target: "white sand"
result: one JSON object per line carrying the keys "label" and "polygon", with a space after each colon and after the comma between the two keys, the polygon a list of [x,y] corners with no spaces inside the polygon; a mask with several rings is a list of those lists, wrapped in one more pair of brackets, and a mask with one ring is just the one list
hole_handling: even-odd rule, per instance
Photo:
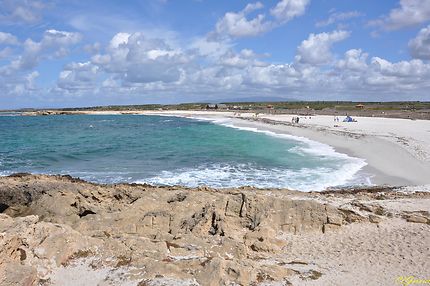
{"label": "white sand", "polygon": [[[242,113],[239,119],[233,112],[199,111],[158,111],[148,112],[138,112],[144,114],[218,118],[230,118],[235,126],[254,127],[264,130],[304,137],[332,146],[339,152],[352,156],[365,159],[368,164],[364,171],[373,175],[372,183],[380,185],[384,184],[393,185],[421,185],[430,184],[430,121],[426,120],[392,119],[388,118],[355,117],[358,122],[334,122],[334,117],[321,115],[308,117],[300,117],[300,124],[291,124],[291,118],[296,115],[278,115],[260,114],[255,122],[255,113]],[[261,122],[262,118],[282,123],[282,125],[274,125]],[[247,118],[253,121],[243,120]],[[339,117],[341,121],[344,117]]]}
{"label": "white sand", "polygon": [[292,235],[286,238],[290,243],[285,252],[288,261],[303,260],[309,263],[306,267],[310,270],[314,270],[323,273],[320,279],[303,281],[300,277],[293,277],[290,281],[294,285],[382,285],[401,285],[395,281],[401,276],[413,276],[420,279],[429,279],[429,271],[430,263],[428,246],[430,242],[429,235],[430,225],[407,223],[400,219],[391,219],[378,224],[364,223],[347,225],[338,231],[317,236],[304,234],[300,235]]}

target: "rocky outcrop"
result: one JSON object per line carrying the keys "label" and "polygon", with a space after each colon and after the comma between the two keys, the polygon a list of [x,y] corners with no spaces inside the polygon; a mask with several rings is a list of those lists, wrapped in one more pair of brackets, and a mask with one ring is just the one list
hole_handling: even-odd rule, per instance
{"label": "rocky outcrop", "polygon": [[[255,285],[278,282],[287,285],[290,276],[301,271],[291,269],[282,254],[288,244],[287,235],[315,234],[319,235],[340,230],[343,225],[356,222],[380,222],[386,213],[383,208],[352,201],[340,207],[317,198],[328,198],[333,194],[304,194],[283,190],[257,190],[249,188],[218,190],[207,188],[190,189],[179,187],[162,188],[145,185],[96,185],[66,176],[50,176],[19,174],[13,176],[0,178],[0,202],[2,206],[0,218],[0,273],[1,285],[37,285],[41,280],[48,284],[53,281],[53,273],[61,268],[72,267],[74,263],[84,260],[94,269],[126,269],[122,276],[141,285],[157,285],[158,281],[188,281],[190,285]],[[420,222],[425,221],[415,214],[407,218],[411,221]],[[370,192],[370,197],[378,194]]]}

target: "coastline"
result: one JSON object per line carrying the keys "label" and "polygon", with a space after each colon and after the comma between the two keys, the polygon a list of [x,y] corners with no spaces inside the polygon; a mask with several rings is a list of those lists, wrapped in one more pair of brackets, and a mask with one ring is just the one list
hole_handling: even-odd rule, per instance
{"label": "coastline", "polygon": [[[341,129],[337,127],[323,126],[325,118],[313,117],[309,123],[303,118],[299,125],[291,125],[289,116],[242,114],[240,118],[233,113],[209,112],[134,112],[128,114],[175,116],[218,121],[219,124],[233,125],[238,128],[253,128],[306,138],[332,146],[338,152],[368,160],[364,171],[374,174],[374,187],[348,187],[319,192],[304,192],[285,189],[243,187],[220,189],[205,187],[191,188],[180,186],[161,187],[144,184],[96,184],[69,176],[53,175],[16,174],[0,177],[0,285],[87,285],[95,282],[105,285],[300,285],[343,285],[347,280],[350,285],[361,285],[364,280],[369,285],[391,285],[406,277],[428,280],[430,231],[430,186],[418,169],[429,164],[425,146],[421,149],[408,149],[417,138],[426,138],[420,130],[413,130],[417,135],[409,141],[392,141],[406,131],[401,128],[391,138],[363,125],[360,131],[346,129],[362,125],[347,125]],[[125,114],[121,112],[88,112],[87,114]],[[406,187],[390,187],[385,185],[409,185]],[[387,132],[392,132],[388,119]],[[366,119],[358,118],[359,123],[365,123]]]}
{"label": "coastline", "polygon": [[[253,128],[305,138],[328,145],[334,148],[336,152],[345,154],[351,157],[364,159],[367,164],[360,172],[371,177],[371,183],[375,185],[390,185],[395,186],[418,185],[430,185],[430,129],[430,120],[419,120],[373,117],[355,117],[358,122],[333,122],[333,116],[325,115],[301,116],[300,124],[292,124],[291,119],[295,114],[289,115],[259,114],[256,118],[255,113],[247,112],[238,113],[230,111],[186,111],[176,110],[162,111],[156,110],[150,111],[131,110],[127,111],[72,111],[59,114],[115,115],[144,115],[175,116],[211,120],[227,120],[229,124],[241,128]],[[35,115],[31,113],[27,115]]]}
{"label": "coastline", "polygon": [[[379,185],[403,186],[410,185],[425,185],[430,184],[430,134],[430,121],[422,120],[417,120],[381,118],[357,117],[358,121],[350,123],[336,122],[339,127],[333,127],[333,116],[317,115],[307,119],[302,118],[302,123],[296,124],[291,124],[291,117],[297,115],[273,115],[261,114],[256,117],[253,113],[242,113],[240,117],[234,116],[234,112],[178,111],[166,111],[160,112],[155,111],[151,112],[140,112],[139,114],[189,117],[190,118],[204,118],[216,120],[229,119],[230,123],[238,127],[248,127],[284,134],[307,138],[333,147],[337,152],[347,154],[348,156],[365,159],[367,164],[361,171],[372,176],[372,184]],[[376,128],[371,124],[376,121]],[[386,130],[381,134],[381,128]],[[420,128],[414,131],[413,128]]]}
{"label": "coastline", "polygon": [[132,286],[143,285],[335,285],[362,285],[363,281],[368,285],[393,285],[399,276],[413,276],[427,280],[429,266],[430,194],[421,188],[400,188],[380,187],[305,193],[296,191],[273,189],[257,189],[249,187],[226,189],[170,187],[130,184],[101,185],[66,176],[17,174],[0,178],[0,199],[2,210],[0,216],[0,280],[2,285],[128,285]]}

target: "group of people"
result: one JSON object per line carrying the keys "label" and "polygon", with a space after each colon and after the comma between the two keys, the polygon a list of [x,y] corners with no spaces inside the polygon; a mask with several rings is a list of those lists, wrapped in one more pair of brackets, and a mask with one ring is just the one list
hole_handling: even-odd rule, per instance
{"label": "group of people", "polygon": [[292,117],[292,123],[299,123],[299,117]]}

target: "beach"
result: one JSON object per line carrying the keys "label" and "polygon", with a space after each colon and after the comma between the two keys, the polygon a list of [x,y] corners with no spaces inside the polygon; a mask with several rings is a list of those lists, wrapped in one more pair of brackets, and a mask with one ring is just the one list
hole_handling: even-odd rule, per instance
{"label": "beach", "polygon": [[[128,111],[76,111],[61,112],[57,114],[81,114],[104,115],[112,114],[117,115],[124,114],[174,116],[208,120],[240,128],[247,128],[270,131],[275,133],[295,136],[308,139],[326,144],[334,148],[337,152],[346,154],[353,157],[365,159],[367,165],[363,168],[363,172],[368,175],[372,184],[377,185],[393,185],[397,186],[416,185],[425,185],[430,184],[430,128],[430,120],[423,120],[399,118],[369,117],[356,116],[352,117],[358,122],[343,122],[344,116],[338,115],[317,115],[277,114],[263,113],[247,112],[200,110],[196,111],[168,110],[164,111],[156,110],[150,111],[130,110]],[[299,123],[292,123],[292,117],[300,117]],[[334,121],[335,116],[340,121]],[[52,114],[58,113],[52,110]]]}
{"label": "beach", "polygon": [[[82,147],[73,135],[66,142],[67,134],[79,131],[81,138],[88,136],[83,149],[111,150],[111,144],[99,147],[101,138],[111,131],[110,126],[121,126],[121,135],[134,140],[114,159],[117,165],[131,161],[140,151],[144,163],[154,170],[156,162],[163,163],[163,157],[156,152],[153,160],[149,151],[171,138],[178,151],[188,147],[192,155],[198,149],[188,141],[181,141],[197,131],[205,136],[192,138],[206,145],[224,132],[220,145],[229,137],[245,138],[244,141],[228,141],[238,145],[247,144],[273,144],[267,151],[282,150],[284,145],[276,145],[273,139],[298,141],[294,148],[310,145],[308,152],[321,156],[334,157],[364,166],[358,173],[370,180],[360,185],[331,186],[321,189],[321,181],[307,189],[278,188],[275,176],[284,176],[289,179],[290,173],[269,173],[267,182],[275,187],[251,187],[238,180],[240,186],[216,188],[206,185],[222,180],[221,174],[238,171],[229,165],[226,172],[215,169],[204,169],[197,187],[174,183],[172,172],[158,177],[171,185],[150,185],[147,181],[126,183],[122,181],[101,184],[66,175],[55,175],[19,173],[0,177],[0,280],[5,285],[193,285],[403,285],[429,281],[430,234],[429,121],[420,120],[361,117],[353,117],[357,122],[335,122],[333,115],[300,116],[298,123],[292,123],[293,115],[278,115],[248,112],[190,111],[131,111],[102,111],[68,112],[59,118],[54,111],[37,122],[57,128],[58,137],[51,137],[50,129],[44,136],[39,126],[30,132],[42,133],[30,137],[43,145],[60,146],[58,159],[51,153],[54,164],[70,158],[74,163]],[[155,133],[154,126],[161,132],[188,130],[184,133],[157,133],[162,137],[153,136],[149,149],[130,149],[150,140],[148,136]],[[258,184],[261,175],[252,170],[244,176],[253,177]],[[70,146],[75,146],[79,152],[61,157],[70,151]],[[323,177],[328,178],[348,173],[341,172]],[[95,136],[95,146],[91,145],[90,136]],[[189,178],[195,181],[197,177],[194,171]],[[70,114],[101,115],[84,117]],[[97,154],[95,164],[101,165]],[[91,161],[84,156],[86,166]],[[320,186],[318,191],[312,190],[313,186]],[[110,166],[108,171],[112,172],[116,166]],[[266,160],[270,153],[262,153]]]}
{"label": "beach", "polygon": [[[430,120],[419,120],[373,117],[354,117],[358,122],[334,122],[334,116],[325,115],[307,116],[301,116],[298,124],[291,123],[291,119],[298,115],[276,115],[247,113],[204,111],[150,111],[148,112],[139,112],[140,114],[172,116],[181,116],[195,118],[205,118],[215,120],[230,119],[229,124],[239,127],[248,127],[271,131],[278,133],[308,138],[334,147],[336,151],[347,154],[351,156],[365,159],[368,165],[363,169],[372,176],[372,183],[376,185],[423,185],[430,184],[430,134]],[[338,116],[342,120],[345,116]]]}

